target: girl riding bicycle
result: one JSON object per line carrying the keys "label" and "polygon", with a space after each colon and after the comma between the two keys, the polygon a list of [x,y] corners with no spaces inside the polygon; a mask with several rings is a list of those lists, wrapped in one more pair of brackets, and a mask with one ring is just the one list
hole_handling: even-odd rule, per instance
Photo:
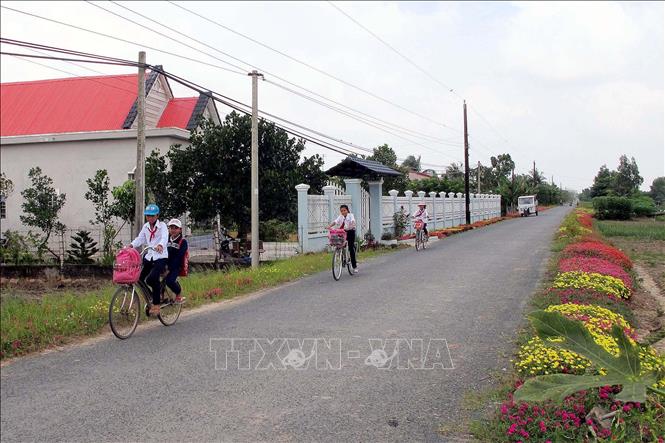
{"label": "girl riding bicycle", "polygon": [[428,234],[427,227],[428,213],[426,207],[426,203],[422,202],[418,203],[419,210],[414,214],[413,218],[414,222],[421,221],[423,224],[423,228],[425,236],[429,235]]}
{"label": "girl riding bicycle", "polygon": [[143,266],[139,281],[145,281],[151,290],[153,303],[149,311],[150,315],[158,315],[160,312],[160,304],[161,300],[160,293],[161,286],[160,277],[166,267],[168,259],[168,252],[167,248],[168,236],[167,224],[158,220],[159,212],[159,207],[155,204],[149,204],[145,209],[144,214],[147,220],[136,239],[131,242],[131,247],[137,249],[143,245],[153,248],[147,252],[143,259]]}
{"label": "girl riding bicycle", "polygon": [[346,230],[348,247],[354,274],[358,273],[356,258],[355,242],[356,230],[356,221],[354,215],[350,213],[347,205],[340,205],[340,215],[336,218],[334,222],[327,226],[328,230],[333,226]]}

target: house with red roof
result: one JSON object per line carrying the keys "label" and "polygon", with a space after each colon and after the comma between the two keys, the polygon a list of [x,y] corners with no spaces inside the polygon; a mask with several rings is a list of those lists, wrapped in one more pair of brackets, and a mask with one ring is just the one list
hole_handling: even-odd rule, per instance
{"label": "house with red roof", "polygon": [[[29,187],[28,170],[38,165],[54,182],[54,187],[66,195],[66,203],[60,214],[61,221],[70,229],[89,228],[94,211],[93,206],[84,196],[87,189],[86,180],[93,177],[98,169],[107,169],[112,187],[119,186],[132,176],[136,163],[138,74],[65,78],[48,80],[8,83],[0,84],[0,168],[14,184],[14,192],[2,198],[0,217],[1,230],[28,230],[21,224],[22,202],[21,191]],[[205,94],[195,97],[175,98],[166,77],[156,71],[148,71],[145,78],[146,102],[145,114],[146,128],[146,157],[155,149],[165,154],[171,145],[188,143],[190,132],[197,128],[202,119],[210,119],[220,124],[220,118],[212,98]]]}

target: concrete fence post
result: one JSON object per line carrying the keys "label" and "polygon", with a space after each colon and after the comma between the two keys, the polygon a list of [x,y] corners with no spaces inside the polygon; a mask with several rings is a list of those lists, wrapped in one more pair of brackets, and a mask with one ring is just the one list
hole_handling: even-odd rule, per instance
{"label": "concrete fence post", "polygon": [[309,252],[308,245],[309,218],[308,201],[308,191],[310,186],[306,184],[300,184],[295,187],[297,191],[298,211],[298,236],[301,249],[303,253]]}
{"label": "concrete fence post", "polygon": [[381,242],[381,238],[383,233],[382,222],[383,217],[382,212],[383,205],[382,204],[382,191],[383,177],[378,180],[368,182],[370,194],[369,216],[370,220],[369,228],[376,242]]}
{"label": "concrete fence post", "polygon": [[336,187],[331,185],[323,186],[323,191],[324,195],[328,198],[328,220],[332,221],[335,217],[336,213],[334,206],[334,199],[336,192]]}
{"label": "concrete fence post", "polygon": [[393,228],[393,233],[394,231],[394,214],[398,212],[397,205],[397,197],[399,193],[399,191],[393,189],[388,192],[391,197],[392,197],[393,209],[391,216],[391,225]]}
{"label": "concrete fence post", "polygon": [[412,224],[411,222],[410,224],[410,218],[414,212],[412,207],[413,201],[412,203],[413,191],[409,190],[408,189],[405,193],[405,194],[407,198],[407,206],[408,204],[407,213],[409,218],[409,222],[407,222],[408,230],[409,234],[413,233]]}
{"label": "concrete fence post", "polygon": [[437,229],[437,211],[436,204],[437,192],[433,191],[432,190],[429,194],[429,195],[432,201],[432,212],[431,217],[432,221],[430,230],[434,230]]}

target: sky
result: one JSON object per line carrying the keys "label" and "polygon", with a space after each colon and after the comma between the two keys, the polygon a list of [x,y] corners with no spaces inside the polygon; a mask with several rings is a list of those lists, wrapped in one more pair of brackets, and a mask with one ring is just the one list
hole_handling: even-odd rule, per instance
{"label": "sky", "polygon": [[[255,68],[265,76],[259,83],[259,109],[361,148],[350,148],[360,153],[387,142],[402,160],[409,155],[421,156],[423,165],[439,171],[452,162],[463,162],[463,99],[468,103],[468,125],[471,165],[489,164],[491,156],[510,152],[519,174],[536,168],[565,188],[579,191],[590,186],[601,164],[615,170],[622,154],[635,158],[647,191],[654,178],[665,175],[664,36],[665,11],[663,2],[221,2],[176,2],[203,17],[196,16],[168,2],[2,2],[0,21],[2,37],[134,60],[145,49],[148,63],[163,65],[165,70],[244,103],[251,103],[251,79],[245,74]],[[96,65],[77,65],[51,60],[37,60],[38,64],[2,54],[0,72],[2,83],[90,75],[136,72],[136,68]],[[349,107],[391,124],[379,128],[286,91],[277,84],[303,93],[303,87],[345,107]],[[344,159],[343,155],[308,143],[305,155],[324,154],[327,168]],[[8,7],[127,40],[123,42],[18,13]],[[171,82],[175,96],[196,96],[195,92]],[[165,34],[160,35],[103,10],[99,6]],[[2,51],[31,52],[2,44]],[[219,105],[221,115],[231,110]],[[189,47],[168,38],[183,40]]]}

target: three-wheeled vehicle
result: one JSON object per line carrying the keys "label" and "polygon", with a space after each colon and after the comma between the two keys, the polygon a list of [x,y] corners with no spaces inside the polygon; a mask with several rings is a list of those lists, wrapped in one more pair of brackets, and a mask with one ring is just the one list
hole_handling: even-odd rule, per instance
{"label": "three-wheeled vehicle", "polygon": [[531,195],[527,196],[518,196],[518,211],[521,217],[526,217],[535,213],[536,216],[538,216],[538,201],[536,195]]}

